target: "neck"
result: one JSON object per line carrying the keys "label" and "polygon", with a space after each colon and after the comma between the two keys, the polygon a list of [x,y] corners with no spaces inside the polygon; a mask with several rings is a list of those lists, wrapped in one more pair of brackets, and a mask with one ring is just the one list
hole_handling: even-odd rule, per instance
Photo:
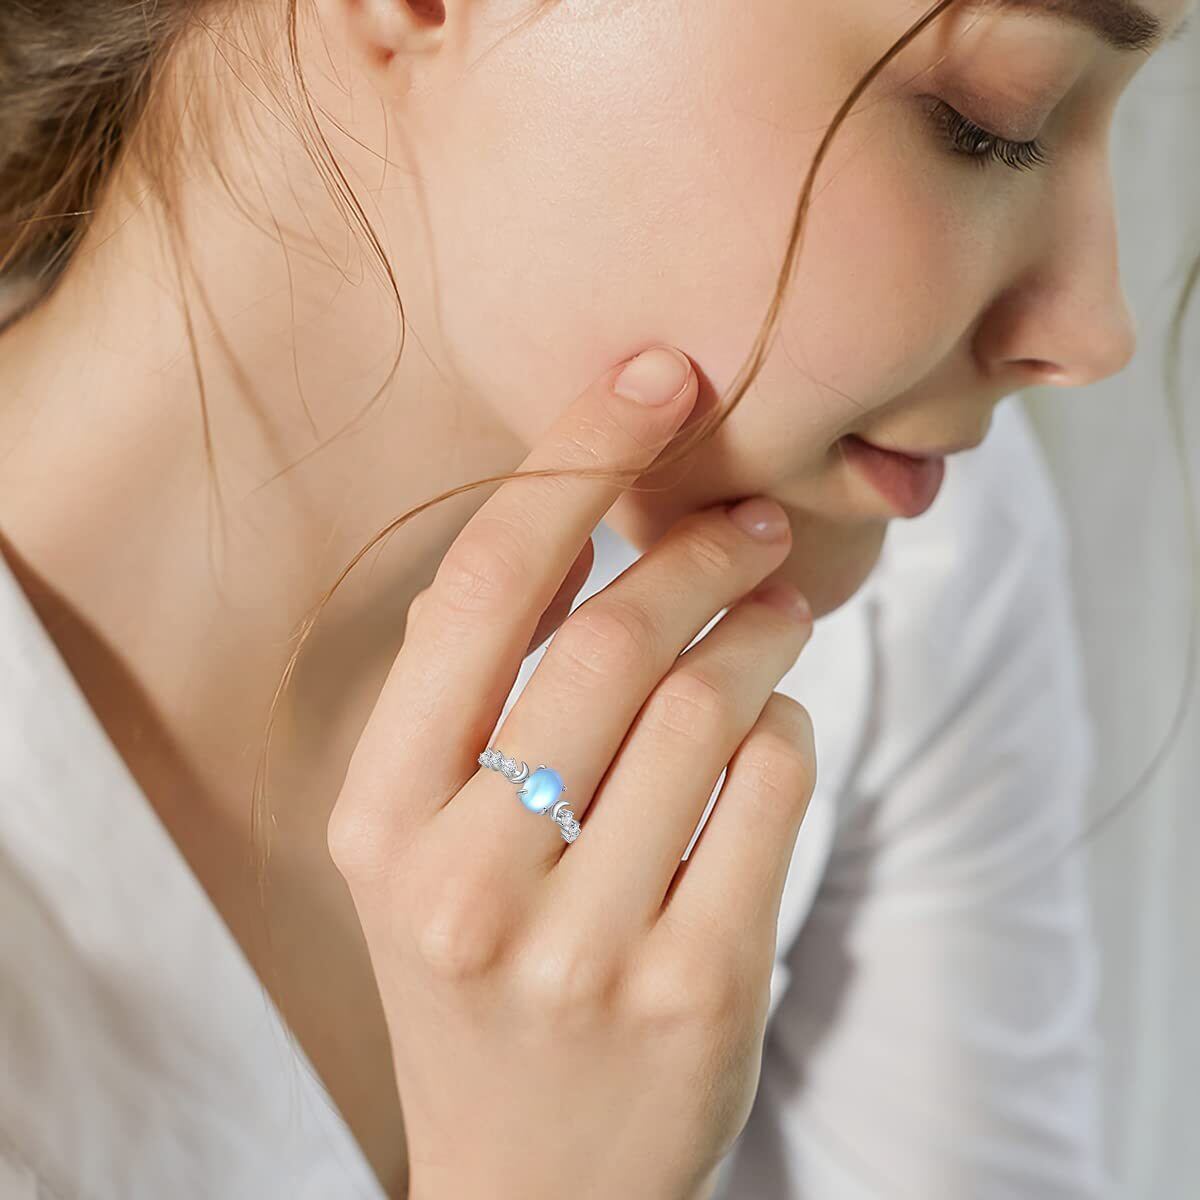
{"label": "neck", "polygon": [[[384,388],[402,336],[400,311],[300,143],[275,135],[267,155],[252,141],[239,151],[233,120],[217,140],[226,150],[221,170],[247,215],[211,170],[188,168],[172,205],[187,241],[162,235],[174,227],[132,182],[118,180],[63,282],[45,302],[0,338],[0,510],[7,542],[41,591],[80,621],[145,696],[164,737],[203,773],[209,764],[242,763],[237,781],[210,779],[206,803],[232,805],[229,819],[246,826],[249,785],[270,702],[292,647],[294,630],[362,546],[406,509],[463,482],[516,467],[521,449],[484,406],[433,365],[450,360],[439,345],[422,255],[391,235],[420,224],[402,212],[381,232],[393,260],[408,321],[398,369]],[[488,489],[478,489],[424,512],[375,549],[341,584],[309,638],[289,691],[293,711],[320,716],[323,758],[359,726],[402,636],[404,609]],[[119,720],[112,678],[83,680],[102,719]]]}
{"label": "neck", "polygon": [[[272,97],[250,94],[252,72],[234,81],[217,54],[193,78],[214,79],[241,107],[206,143],[221,147],[220,177],[182,122],[170,223],[131,174],[118,177],[59,287],[0,338],[0,547],[109,736],[303,1045],[391,1195],[404,1195],[405,1148],[385,1025],[351,902],[325,851],[327,821],[351,752],[402,640],[406,608],[489,488],[473,490],[425,511],[376,546],[339,585],[307,639],[274,725],[266,787],[271,851],[263,911],[251,857],[252,799],[271,701],[295,645],[294,633],[361,548],[403,512],[462,483],[514,469],[524,450],[480,398],[437,366],[455,361],[442,343],[419,198],[396,186],[409,176],[388,171],[386,218],[370,202],[380,176],[379,159],[348,139],[336,148],[395,268],[407,323],[400,365],[375,402],[394,362],[402,328],[398,307],[303,147],[261,115]],[[360,119],[380,106],[330,86],[314,100],[368,146],[389,143]]]}

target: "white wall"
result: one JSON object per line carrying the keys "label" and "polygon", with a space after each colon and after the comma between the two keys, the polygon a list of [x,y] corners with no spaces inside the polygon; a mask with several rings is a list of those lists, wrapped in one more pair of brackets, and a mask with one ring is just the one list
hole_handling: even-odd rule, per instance
{"label": "white wall", "polygon": [[[1166,326],[1187,266],[1200,252],[1200,22],[1184,42],[1164,48],[1142,70],[1118,108],[1113,144],[1124,280],[1142,337],[1138,357],[1119,377],[1081,390],[1031,389],[1024,398],[1057,478],[1074,537],[1076,591],[1100,756],[1093,799],[1094,813],[1110,807],[1140,780],[1170,733],[1185,681],[1189,619],[1197,603],[1178,453],[1184,449],[1200,493],[1200,295],[1185,330],[1180,406],[1190,431],[1184,448],[1169,425],[1164,376]],[[1105,961],[1102,1015],[1109,1056],[1107,1119],[1120,1200],[1195,1200],[1200,1190],[1200,942],[1200,689],[1193,685],[1184,725],[1148,784],[1094,840],[1089,853]]]}

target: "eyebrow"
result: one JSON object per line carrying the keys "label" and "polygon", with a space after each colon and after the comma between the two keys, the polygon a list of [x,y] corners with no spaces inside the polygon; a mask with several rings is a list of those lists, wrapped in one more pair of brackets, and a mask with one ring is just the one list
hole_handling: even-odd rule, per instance
{"label": "eyebrow", "polygon": [[1190,16],[1166,39],[1164,23],[1157,16],[1130,0],[964,0],[964,9],[991,10],[1003,9],[1028,11],[1057,17],[1089,28],[1110,46],[1122,51],[1149,52],[1165,40],[1171,40],[1181,35],[1191,22]]}

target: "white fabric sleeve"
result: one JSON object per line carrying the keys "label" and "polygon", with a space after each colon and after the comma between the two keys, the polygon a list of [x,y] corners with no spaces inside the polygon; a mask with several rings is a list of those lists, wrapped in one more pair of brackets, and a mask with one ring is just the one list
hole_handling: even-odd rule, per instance
{"label": "white fabric sleeve", "polygon": [[9,1144],[4,1132],[0,1129],[0,1200],[41,1200],[43,1195],[33,1171],[20,1157],[13,1146]]}
{"label": "white fabric sleeve", "polygon": [[871,751],[838,800],[843,816],[812,910],[788,953],[789,985],[767,1030],[759,1094],[720,1195],[749,1200],[1091,1200],[1110,1194],[1102,1155],[1100,1053],[1094,1018],[1098,972],[1083,848],[1055,855],[1079,833],[1093,764],[1093,735],[1082,686],[1064,537],[1058,523],[1017,529],[1002,505],[983,540],[963,561],[939,547],[904,555],[875,602],[876,672]]}

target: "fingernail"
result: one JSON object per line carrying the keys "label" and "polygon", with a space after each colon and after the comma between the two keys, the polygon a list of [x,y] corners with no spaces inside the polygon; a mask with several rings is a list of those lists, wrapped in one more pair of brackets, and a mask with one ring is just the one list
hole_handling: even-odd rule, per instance
{"label": "fingernail", "polygon": [[766,541],[781,540],[788,530],[789,523],[786,513],[778,503],[766,497],[756,496],[742,501],[729,510],[729,516],[738,526],[753,537]]}
{"label": "fingernail", "polygon": [[691,363],[682,353],[671,348],[660,346],[644,351],[628,362],[613,384],[613,390],[617,395],[648,405],[662,405],[680,395],[689,383],[692,372]]}
{"label": "fingernail", "polygon": [[764,585],[754,593],[756,598],[793,616],[802,623],[811,622],[813,618],[812,609],[806,597],[794,586],[783,581],[776,580]]}

